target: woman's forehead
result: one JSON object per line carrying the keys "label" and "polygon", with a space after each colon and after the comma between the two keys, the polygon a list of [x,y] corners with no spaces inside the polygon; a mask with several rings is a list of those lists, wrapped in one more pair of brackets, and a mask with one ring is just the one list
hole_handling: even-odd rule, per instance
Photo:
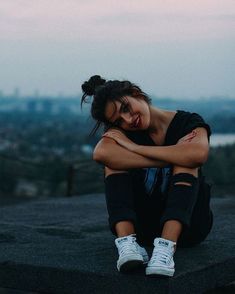
{"label": "woman's forehead", "polygon": [[106,103],[105,112],[105,116],[108,121],[112,121],[111,120],[115,121],[115,113],[118,113],[121,106],[121,102],[117,100],[115,101],[109,101]]}

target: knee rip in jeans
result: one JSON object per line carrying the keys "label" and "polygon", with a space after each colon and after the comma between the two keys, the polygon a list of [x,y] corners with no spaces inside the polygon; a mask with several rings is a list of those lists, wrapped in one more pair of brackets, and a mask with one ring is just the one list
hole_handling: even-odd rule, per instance
{"label": "knee rip in jeans", "polygon": [[192,184],[188,182],[177,182],[173,184],[175,185],[173,186],[180,186],[178,185],[188,186],[192,186]]}
{"label": "knee rip in jeans", "polygon": [[195,182],[197,179],[196,177],[191,174],[187,173],[179,173],[174,175],[173,174],[172,181],[173,186],[187,186],[192,187]]}
{"label": "knee rip in jeans", "polygon": [[107,167],[105,167],[105,177],[106,179],[109,175],[118,174],[128,173],[128,171],[114,170]]}

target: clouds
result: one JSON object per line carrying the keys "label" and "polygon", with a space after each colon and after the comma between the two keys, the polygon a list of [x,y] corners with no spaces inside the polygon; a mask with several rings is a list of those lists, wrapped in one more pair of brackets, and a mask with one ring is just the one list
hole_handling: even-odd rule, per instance
{"label": "clouds", "polygon": [[[5,39],[46,39],[51,38],[57,40],[66,41],[76,39],[81,41],[98,40],[96,41],[112,40],[117,38],[121,41],[127,41],[130,37],[134,42],[140,40],[158,42],[164,40],[176,40],[198,38],[198,36],[205,38],[223,37],[229,30],[231,35],[233,22],[234,16],[231,12],[231,8],[235,6],[233,1],[229,0],[221,1],[215,0],[181,1],[177,0],[154,1],[150,0],[134,1],[130,0],[119,2],[112,0],[95,0],[91,1],[75,0],[29,0],[15,0],[0,3],[0,38]],[[221,28],[221,21],[224,22]],[[214,34],[215,30],[218,34]]]}
{"label": "clouds", "polygon": [[[208,15],[202,18],[203,19],[212,20],[216,21],[218,20],[220,21],[224,21],[229,23],[230,21],[233,22],[235,21],[235,14],[217,14],[213,15]],[[233,25],[232,23],[233,27],[230,28],[232,29],[234,27],[234,23]]]}
{"label": "clouds", "polygon": [[181,0],[127,0],[123,1],[109,0],[9,0],[0,2],[0,89],[9,91],[17,85],[23,89],[26,93],[33,92],[36,87],[44,93],[56,93],[61,90],[67,93],[77,93],[80,83],[90,75],[98,72],[108,78],[123,78],[130,79],[144,86],[146,90],[160,95],[183,96],[189,96],[223,94],[234,96],[235,91],[232,79],[235,75],[235,68],[233,64],[235,48],[235,17],[233,13],[235,6],[234,0],[199,0],[195,1]]}

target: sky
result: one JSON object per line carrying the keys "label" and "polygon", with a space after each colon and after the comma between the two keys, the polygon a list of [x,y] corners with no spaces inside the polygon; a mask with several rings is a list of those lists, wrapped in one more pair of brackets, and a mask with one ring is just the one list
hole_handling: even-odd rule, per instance
{"label": "sky", "polygon": [[160,97],[184,98],[219,97],[228,97],[235,98],[235,0],[229,0],[140,0],[127,0],[123,1],[105,0],[10,0],[6,1],[0,0],[0,91],[4,94],[12,94],[15,88],[19,88],[21,95],[30,95],[38,91],[42,95],[78,95],[81,91],[81,84],[91,76],[98,73],[107,80],[117,79],[122,80],[127,79],[139,85],[146,93]]}

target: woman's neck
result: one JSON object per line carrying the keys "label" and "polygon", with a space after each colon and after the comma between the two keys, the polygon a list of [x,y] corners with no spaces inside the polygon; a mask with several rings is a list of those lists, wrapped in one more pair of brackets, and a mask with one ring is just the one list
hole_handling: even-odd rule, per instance
{"label": "woman's neck", "polygon": [[152,106],[150,106],[150,124],[148,130],[150,134],[153,133],[157,134],[157,133],[161,132],[167,128],[169,124],[169,118],[168,111],[163,110]]}
{"label": "woman's neck", "polygon": [[163,145],[165,141],[165,137],[169,126],[176,113],[176,111],[170,111],[164,110],[151,106],[150,107],[150,124],[148,130],[148,132],[150,136],[157,146],[158,145]]}

